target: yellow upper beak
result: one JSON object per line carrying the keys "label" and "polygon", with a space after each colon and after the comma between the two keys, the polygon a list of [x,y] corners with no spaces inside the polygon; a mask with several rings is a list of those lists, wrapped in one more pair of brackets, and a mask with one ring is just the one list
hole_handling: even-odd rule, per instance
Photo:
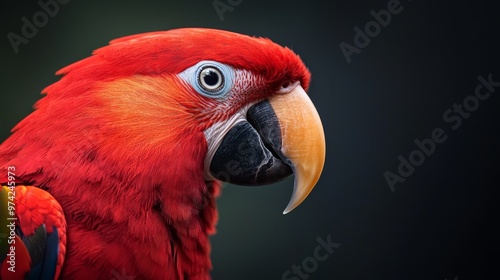
{"label": "yellow upper beak", "polygon": [[281,151],[286,158],[290,161],[295,176],[294,189],[290,200],[283,214],[287,214],[303,202],[312,190],[318,181],[324,166],[326,151],[325,138],[321,120],[312,102],[302,87],[298,84],[293,90],[288,93],[275,95],[269,100],[270,104],[273,109],[280,124],[282,141],[282,147]]}

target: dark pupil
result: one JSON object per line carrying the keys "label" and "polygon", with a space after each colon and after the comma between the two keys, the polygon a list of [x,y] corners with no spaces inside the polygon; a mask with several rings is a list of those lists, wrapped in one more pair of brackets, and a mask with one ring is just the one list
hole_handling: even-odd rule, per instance
{"label": "dark pupil", "polygon": [[216,72],[212,70],[209,70],[203,78],[205,83],[210,86],[214,86],[218,83],[219,79],[219,78]]}

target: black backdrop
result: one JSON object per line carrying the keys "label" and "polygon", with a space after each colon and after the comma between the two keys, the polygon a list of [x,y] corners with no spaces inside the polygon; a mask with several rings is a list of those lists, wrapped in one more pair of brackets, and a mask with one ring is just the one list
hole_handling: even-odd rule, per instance
{"label": "black backdrop", "polygon": [[[310,96],[322,117],[327,139],[327,160],[322,178],[308,199],[298,208],[286,216],[281,214],[291,194],[292,178],[270,187],[248,188],[226,185],[218,202],[220,214],[217,235],[212,237],[213,279],[495,279],[499,277],[500,222],[499,215],[499,124],[500,86],[488,97],[474,97],[479,75],[500,82],[500,9],[490,1],[401,1],[399,5],[393,0],[361,1],[258,1],[242,0],[198,1],[73,1],[64,4],[44,23],[41,15],[37,32],[15,51],[8,34],[22,35],[23,16],[33,23],[33,15],[43,9],[34,1],[7,1],[2,4],[1,74],[0,140],[5,139],[14,125],[30,112],[42,89],[58,79],[53,73],[64,66],[85,57],[114,38],[141,32],[193,26],[211,27],[267,37],[298,52],[313,74]],[[447,139],[423,157],[414,141],[430,138],[434,129],[441,129]],[[403,182],[398,182],[398,155],[419,165]],[[326,260],[320,261],[314,253],[319,239],[339,244]],[[385,27],[373,23],[372,10],[384,19],[388,5],[393,14]],[[356,38],[355,26],[364,30],[367,24],[372,37]],[[392,191],[384,176],[389,171],[395,183]],[[465,102],[462,115],[452,106]],[[347,60],[339,44],[352,53]],[[301,273],[294,274],[292,265],[301,266]],[[214,4],[221,9],[229,9],[219,15]],[[487,94],[487,87],[482,87],[480,94]]]}

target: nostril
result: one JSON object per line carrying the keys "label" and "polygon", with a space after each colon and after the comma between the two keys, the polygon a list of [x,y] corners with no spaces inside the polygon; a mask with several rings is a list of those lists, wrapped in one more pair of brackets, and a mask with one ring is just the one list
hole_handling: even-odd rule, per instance
{"label": "nostril", "polygon": [[282,83],[281,87],[278,91],[277,93],[280,94],[285,94],[292,91],[295,87],[299,85],[301,83],[298,81],[293,82],[291,81],[286,81]]}

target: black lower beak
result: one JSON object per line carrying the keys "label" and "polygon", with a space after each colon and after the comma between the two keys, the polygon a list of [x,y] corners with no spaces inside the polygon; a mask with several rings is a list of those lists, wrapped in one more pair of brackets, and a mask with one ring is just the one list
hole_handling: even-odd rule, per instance
{"label": "black lower beak", "polygon": [[247,121],[243,121],[233,126],[225,136],[214,155],[210,164],[210,172],[216,179],[227,182],[240,185],[260,185],[273,183],[281,180],[289,176],[293,173],[292,169],[285,158],[280,153],[282,142],[279,123],[277,118],[271,106],[268,101],[263,101],[249,108],[247,115]]}

